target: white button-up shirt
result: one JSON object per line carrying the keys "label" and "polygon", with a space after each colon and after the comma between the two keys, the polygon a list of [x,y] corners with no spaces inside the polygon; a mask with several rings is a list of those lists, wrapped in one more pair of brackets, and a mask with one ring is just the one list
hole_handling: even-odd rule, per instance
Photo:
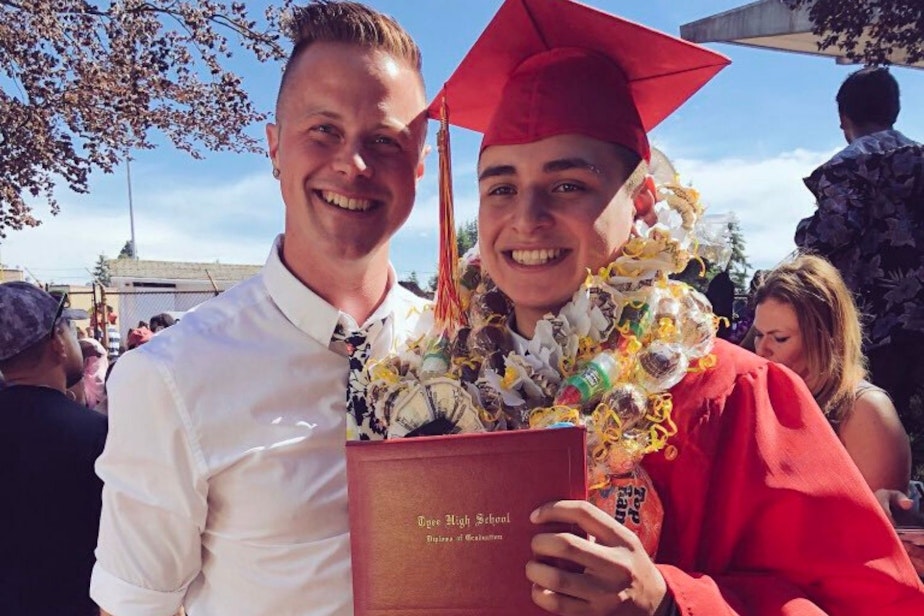
{"label": "white button-up shirt", "polygon": [[[184,604],[190,616],[352,615],[352,598],[345,456],[347,358],[328,347],[338,320],[352,321],[299,282],[280,262],[278,239],[261,273],[198,308],[173,327],[120,359],[109,383],[109,437],[95,469],[105,483],[99,539],[90,595],[103,609],[117,616],[167,616]],[[387,319],[372,346],[373,357],[391,350],[409,335],[425,302],[396,284],[369,320]]]}

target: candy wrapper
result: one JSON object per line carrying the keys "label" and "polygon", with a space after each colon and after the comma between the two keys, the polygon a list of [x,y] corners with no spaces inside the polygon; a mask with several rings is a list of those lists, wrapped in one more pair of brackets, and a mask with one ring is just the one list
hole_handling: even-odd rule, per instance
{"label": "candy wrapper", "polygon": [[590,493],[588,501],[603,511],[612,516],[620,523],[637,535],[648,555],[654,558],[657,552],[664,518],[663,505],[647,472],[640,465],[632,473],[617,477],[611,477],[607,485]]}

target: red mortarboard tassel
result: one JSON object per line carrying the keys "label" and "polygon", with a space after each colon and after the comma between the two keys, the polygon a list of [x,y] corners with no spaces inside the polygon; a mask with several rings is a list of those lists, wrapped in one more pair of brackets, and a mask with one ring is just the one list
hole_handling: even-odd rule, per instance
{"label": "red mortarboard tassel", "polygon": [[458,282],[458,252],[454,219],[449,125],[448,118],[448,106],[443,95],[440,110],[440,126],[437,137],[439,160],[439,249],[436,300],[434,312],[436,329],[446,332],[450,332],[463,323],[464,315],[460,302]]}

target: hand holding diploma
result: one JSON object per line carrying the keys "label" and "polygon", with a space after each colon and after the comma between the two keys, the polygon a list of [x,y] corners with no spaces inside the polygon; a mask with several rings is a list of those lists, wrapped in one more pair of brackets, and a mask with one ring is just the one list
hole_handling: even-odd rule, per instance
{"label": "hand holding diploma", "polygon": [[[670,602],[665,581],[635,534],[594,506],[585,501],[557,501],[540,506],[530,516],[533,523],[540,524],[555,522],[576,524],[588,535],[586,539],[571,533],[542,533],[535,536],[531,544],[535,558],[526,565],[526,576],[533,584],[532,601],[547,611],[562,615],[637,615],[660,616]],[[549,560],[565,560],[582,567],[583,571],[576,572],[548,564]]]}

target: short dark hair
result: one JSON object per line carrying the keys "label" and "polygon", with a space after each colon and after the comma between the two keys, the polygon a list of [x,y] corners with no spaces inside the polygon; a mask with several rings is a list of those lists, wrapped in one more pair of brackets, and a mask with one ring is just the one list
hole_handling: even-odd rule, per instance
{"label": "short dark hair", "polygon": [[285,31],[294,44],[283,74],[279,90],[280,95],[284,88],[295,59],[314,42],[338,42],[356,45],[383,51],[405,62],[418,73],[422,84],[422,57],[419,47],[407,31],[393,18],[360,3],[346,0],[313,0],[305,6],[293,8]]}
{"label": "short dark hair", "polygon": [[867,67],[850,74],[840,87],[836,97],[839,112],[855,123],[862,125],[871,124],[891,126],[895,123],[900,110],[898,83],[886,67]]}
{"label": "short dark hair", "polygon": [[150,329],[159,328],[165,328],[174,325],[176,321],[174,317],[167,313],[160,313],[150,318]]}
{"label": "short dark hair", "polygon": [[628,173],[631,174],[642,161],[643,159],[639,154],[625,146],[618,144],[613,144],[615,150],[617,155],[625,166]]}

